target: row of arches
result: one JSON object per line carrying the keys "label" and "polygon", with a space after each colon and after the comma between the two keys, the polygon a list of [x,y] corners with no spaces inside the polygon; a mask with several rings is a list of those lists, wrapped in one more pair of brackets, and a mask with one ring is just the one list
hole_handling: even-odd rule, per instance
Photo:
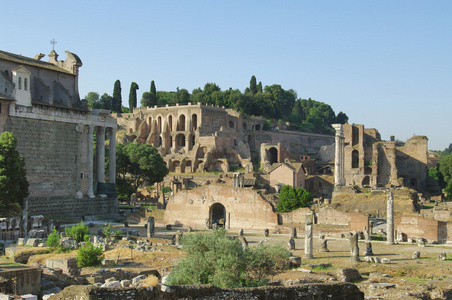
{"label": "row of arches", "polygon": [[198,171],[201,165],[203,166],[203,171],[223,172],[227,172],[228,170],[226,163],[221,160],[216,160],[213,164],[208,166],[208,167],[203,165],[204,160],[197,159],[194,163],[190,160],[174,160],[168,163],[168,168],[170,172],[183,173],[192,173]]}
{"label": "row of arches", "polygon": [[[252,130],[256,130],[257,131],[262,130],[263,127],[259,124],[255,124],[257,125],[252,125]],[[234,127],[235,129],[235,122],[231,120],[227,123],[229,124],[229,128],[233,129]],[[243,122],[242,126],[244,130],[247,130],[248,128],[247,123],[245,122]]]}
{"label": "row of arches", "polygon": [[[198,118],[197,114],[192,114],[191,117],[191,125],[187,124],[186,120],[186,116],[182,113],[178,118],[172,117],[174,116],[170,114],[167,119],[168,125],[168,129],[170,132],[173,131],[187,131],[187,127],[190,130],[196,130],[198,127]],[[156,117],[154,120],[152,116],[149,116],[147,122],[148,120],[148,126],[151,126],[152,122],[156,121],[157,128],[157,132],[161,133],[163,130],[163,125],[164,117],[160,116]]]}

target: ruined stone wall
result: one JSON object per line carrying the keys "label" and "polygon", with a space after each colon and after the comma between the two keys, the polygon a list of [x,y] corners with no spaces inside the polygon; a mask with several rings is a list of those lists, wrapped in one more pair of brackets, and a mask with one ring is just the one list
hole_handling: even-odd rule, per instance
{"label": "ruined stone wall", "polygon": [[339,211],[332,208],[324,207],[326,208],[321,208],[319,209],[318,218],[317,220],[318,224],[323,224],[338,225],[349,226],[350,224],[350,218],[349,214],[342,212]]}
{"label": "ruined stone wall", "polygon": [[447,228],[447,223],[421,217],[417,216],[395,216],[395,230],[400,233],[405,233],[407,237],[411,237],[415,238],[420,237],[426,238],[429,242],[434,241],[440,242],[446,240],[447,238],[445,231],[445,228]]}
{"label": "ruined stone wall", "polygon": [[279,214],[282,221],[282,225],[290,226],[291,225],[304,225],[305,223],[305,215],[310,214],[311,212],[310,208],[305,207],[304,208],[300,208],[291,212],[285,213],[281,213]]}
{"label": "ruined stone wall", "polygon": [[274,229],[277,225],[277,215],[273,210],[272,206],[261,197],[255,190],[244,188],[236,188],[228,186],[218,185],[209,185],[207,186],[199,187],[189,191],[181,191],[169,200],[166,209],[164,219],[167,224],[181,224],[185,226],[202,227],[206,227],[206,218],[210,220],[213,205],[218,203],[224,206],[226,215],[225,222],[227,228],[236,229],[244,228],[261,230],[266,229]]}
{"label": "ruined stone wall", "polygon": [[17,282],[17,295],[32,294],[39,294],[41,285],[41,275],[42,269],[37,267],[38,268],[25,268],[9,270],[0,270],[0,276],[9,280],[9,286],[6,291],[8,293],[13,294],[16,292],[14,286],[13,279],[16,278]]}
{"label": "ruined stone wall", "polygon": [[104,198],[100,196],[96,196],[95,198],[84,197],[80,199],[73,196],[56,196],[52,197],[48,196],[42,196],[38,197],[28,197],[28,209],[30,214],[40,214],[50,216],[61,216],[78,218],[84,216],[89,216],[93,215],[100,216],[116,216],[118,212],[118,199],[108,198]]}
{"label": "ruined stone wall", "polygon": [[27,171],[27,178],[30,184],[30,197],[43,196],[58,196],[75,195],[79,188],[79,174],[80,170],[79,161],[79,137],[76,131],[76,125],[72,124],[14,117],[10,117],[10,121],[6,123],[4,130],[13,132],[17,139],[17,149],[24,158]]}
{"label": "ruined stone wall", "polygon": [[205,299],[246,300],[250,299],[269,300],[284,299],[305,300],[320,299],[343,300],[364,300],[364,293],[359,290],[357,286],[351,283],[316,283],[314,284],[302,284],[290,287],[281,287],[267,286],[255,288],[245,288],[231,289],[221,288],[209,285],[166,286],[164,290],[158,286],[152,289],[140,288],[108,289],[91,286],[71,286],[66,288],[58,294],[51,296],[48,300],[79,299],[107,300],[132,299],[140,300],[151,299],[163,300],[172,299]]}
{"label": "ruined stone wall", "polygon": [[404,185],[422,192],[426,190],[426,186],[428,174],[427,163],[428,165],[428,139],[424,136],[415,136],[406,141],[405,145],[401,147],[397,147],[396,155],[397,157],[396,163],[398,171],[398,177],[402,177]]}

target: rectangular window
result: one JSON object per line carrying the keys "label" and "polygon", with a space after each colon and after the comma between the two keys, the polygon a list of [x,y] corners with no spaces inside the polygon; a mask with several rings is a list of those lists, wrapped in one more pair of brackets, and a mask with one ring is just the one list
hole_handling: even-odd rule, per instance
{"label": "rectangular window", "polygon": [[22,89],[22,79],[23,78],[19,77],[18,82],[18,89]]}

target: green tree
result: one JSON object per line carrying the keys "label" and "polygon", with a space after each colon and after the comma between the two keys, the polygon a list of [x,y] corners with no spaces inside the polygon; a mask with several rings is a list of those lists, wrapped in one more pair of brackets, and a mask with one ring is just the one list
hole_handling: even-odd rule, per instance
{"label": "green tree", "polygon": [[302,207],[307,207],[312,200],[313,200],[313,196],[309,192],[302,188],[293,188],[288,185],[284,185],[279,194],[279,200],[277,204],[277,208],[278,212],[289,212]]}
{"label": "green tree", "polygon": [[130,87],[129,96],[129,108],[132,113],[134,107],[135,109],[137,106],[137,92],[136,92],[139,88],[138,84],[136,82],[132,82]]}
{"label": "green tree", "polygon": [[21,210],[23,199],[27,197],[29,193],[29,184],[26,175],[25,163],[23,157],[20,157],[19,153],[16,149],[17,143],[16,137],[10,132],[5,132],[0,135],[0,213],[3,217],[19,214]]}
{"label": "green tree", "polygon": [[267,283],[266,277],[274,272],[278,269],[283,268],[289,257],[288,251],[280,246],[262,246],[254,248],[243,248],[240,242],[236,239],[230,239],[223,228],[207,234],[201,233],[197,233],[184,235],[182,241],[183,248],[186,253],[186,257],[177,264],[168,278],[169,284],[211,284],[217,286],[230,288],[263,285]]}
{"label": "green tree", "polygon": [[253,95],[257,93],[257,89],[256,78],[254,75],[251,77],[250,84],[249,91],[250,89],[250,91]]}
{"label": "green tree", "polygon": [[100,98],[98,93],[96,92],[90,92],[85,96],[85,100],[87,100],[88,104],[92,109],[96,109],[99,102],[99,98]]}
{"label": "green tree", "polygon": [[156,182],[161,182],[168,173],[169,171],[166,166],[166,164],[158,152],[156,148],[148,144],[141,145],[136,143],[130,143],[126,145],[117,142],[116,146],[117,160],[116,158],[117,174],[116,187],[118,195],[129,195],[137,190],[139,186],[146,182],[148,185],[152,185]]}
{"label": "green tree", "polygon": [[155,85],[154,80],[151,81],[150,92],[154,97],[156,100],[157,94],[157,93]]}
{"label": "green tree", "polygon": [[95,266],[100,265],[104,257],[102,253],[102,249],[100,246],[96,247],[90,242],[88,240],[85,245],[85,246],[80,247],[77,252],[77,263],[78,267],[82,268],[83,267]]}
{"label": "green tree", "polygon": [[260,81],[257,86],[257,92],[262,93],[263,91],[262,82]]}
{"label": "green tree", "polygon": [[116,80],[114,87],[112,99],[112,111],[116,112],[117,113],[121,113],[122,111],[122,104],[121,85],[120,80]]}
{"label": "green tree", "polygon": [[429,175],[435,179],[437,179],[441,187],[444,191],[448,200],[452,199],[452,154],[442,157],[437,166],[429,170]]}
{"label": "green tree", "polygon": [[337,114],[336,119],[336,123],[344,124],[348,123],[348,119],[349,119],[347,115],[341,111]]}
{"label": "green tree", "polygon": [[179,89],[178,87],[176,93],[174,93],[172,103],[174,103],[187,104],[190,100],[190,95],[187,89]]}

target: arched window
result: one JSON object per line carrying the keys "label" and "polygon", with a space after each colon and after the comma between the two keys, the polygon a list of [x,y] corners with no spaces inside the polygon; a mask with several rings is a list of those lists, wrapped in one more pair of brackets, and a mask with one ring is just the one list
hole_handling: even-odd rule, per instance
{"label": "arched window", "polygon": [[22,89],[22,79],[20,76],[18,79],[18,89]]}
{"label": "arched window", "polygon": [[27,78],[24,78],[24,90],[28,90],[28,82]]}
{"label": "arched window", "polygon": [[172,128],[173,125],[172,122],[173,124],[172,120],[172,118],[171,114],[168,118],[169,131],[171,132],[173,130],[173,126]]}
{"label": "arched window", "polygon": [[198,115],[194,114],[192,116],[192,129],[195,130],[197,129],[197,116]]}
{"label": "arched window", "polygon": [[185,115],[181,115],[179,118],[179,129],[177,130],[181,131],[185,131]]}
{"label": "arched window", "polygon": [[276,148],[272,147],[268,150],[269,152],[270,164],[277,163],[278,161],[278,150]]}

